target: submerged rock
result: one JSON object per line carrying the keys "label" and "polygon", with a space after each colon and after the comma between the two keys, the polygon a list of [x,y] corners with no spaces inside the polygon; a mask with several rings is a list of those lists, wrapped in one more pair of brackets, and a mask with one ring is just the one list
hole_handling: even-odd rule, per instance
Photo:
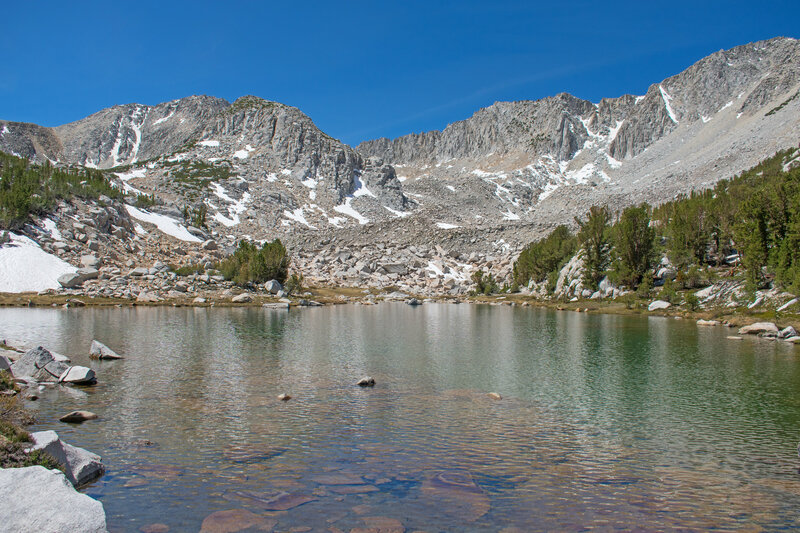
{"label": "submerged rock", "polygon": [[33,531],[102,533],[106,532],[106,518],[102,503],[76,491],[70,484],[65,475],[56,470],[49,470],[41,466],[34,466],[22,468],[0,469],[0,502],[0,522],[5,531]]}
{"label": "submerged rock", "polygon": [[458,517],[465,522],[473,522],[488,512],[491,506],[489,498],[484,492],[474,481],[470,473],[457,471],[442,472],[431,478],[424,481],[421,487],[422,493],[438,509],[447,514]]}
{"label": "submerged rock", "polygon": [[493,392],[491,392],[487,394],[488,397],[495,400],[500,400],[503,398],[502,397],[499,393]]}
{"label": "submerged rock", "polygon": [[272,530],[277,523],[276,519],[267,517],[263,517],[244,509],[231,509],[233,510],[218,511],[206,517],[201,524],[201,533],[232,533],[245,530],[255,529],[265,531]]}
{"label": "submerged rock", "polygon": [[285,401],[283,402],[289,401],[292,397],[291,395],[284,393],[282,394],[280,394],[277,398],[281,401]]}
{"label": "submerged rock", "polygon": [[119,355],[108,347],[102,343],[96,340],[93,340],[91,345],[90,352],[90,357],[100,359],[122,359],[123,357]]}

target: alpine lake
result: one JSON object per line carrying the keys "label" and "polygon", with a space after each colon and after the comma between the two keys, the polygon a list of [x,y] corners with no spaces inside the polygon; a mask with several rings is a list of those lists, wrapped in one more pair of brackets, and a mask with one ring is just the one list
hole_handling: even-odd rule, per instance
{"label": "alpine lake", "polygon": [[[800,478],[797,451],[800,429],[800,347],[756,338],[732,339],[726,327],[700,327],[688,320],[575,313],[509,306],[385,303],[282,310],[255,308],[152,308],[0,309],[3,337],[62,353],[98,372],[95,387],[52,387],[27,406],[37,410],[39,421],[31,430],[55,429],[65,441],[101,455],[107,474],[81,490],[104,503],[110,531],[254,531],[444,531],[717,530],[774,530],[800,527]],[[99,339],[126,358],[116,361],[89,361],[91,339]],[[77,408],[97,413],[100,418],[77,425],[58,423],[58,417]],[[355,385],[364,375],[376,378],[374,389]]]}

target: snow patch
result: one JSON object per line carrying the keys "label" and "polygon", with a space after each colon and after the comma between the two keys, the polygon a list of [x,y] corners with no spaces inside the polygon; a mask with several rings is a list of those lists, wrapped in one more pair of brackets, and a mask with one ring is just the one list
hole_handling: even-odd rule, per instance
{"label": "snow patch", "polygon": [[247,149],[243,149],[235,152],[234,151],[233,157],[236,158],[241,159],[245,159],[249,157],[249,153]]}
{"label": "snow patch", "polygon": [[336,211],[343,214],[351,217],[358,220],[359,224],[365,224],[369,222],[369,219],[368,219],[362,215],[351,206],[351,203],[354,197],[346,197],[344,204],[338,205],[333,208]]}
{"label": "snow patch", "polygon": [[516,214],[512,212],[509,207],[507,212],[503,213],[503,219],[505,220],[509,220],[513,221],[518,220],[520,219],[519,215]]}
{"label": "snow patch", "polygon": [[154,224],[161,232],[186,242],[202,242],[199,238],[189,233],[185,226],[181,224],[176,220],[168,216],[149,212],[145,210],[141,210],[133,206],[126,204],[125,207],[131,217],[144,222]]}
{"label": "snow patch", "polygon": [[461,227],[458,225],[442,222],[438,222],[437,221],[436,226],[441,229],[455,229]]}
{"label": "snow patch", "polygon": [[175,112],[173,108],[167,116],[154,121],[153,125],[157,125],[165,122],[174,116]]}
{"label": "snow patch", "polygon": [[452,192],[456,192],[455,187],[454,187],[451,185],[446,185],[446,188],[450,190]]}
{"label": "snow patch", "polygon": [[[213,217],[227,227],[231,227],[240,223],[240,219],[239,215],[245,211],[247,203],[249,203],[251,196],[249,192],[244,192],[242,196],[241,200],[236,200],[227,194],[227,191],[218,183],[212,183],[212,192],[221,199],[230,204],[227,208],[228,214],[231,216],[227,217],[218,214]],[[207,204],[213,207],[208,201]]]}
{"label": "snow patch", "polygon": [[282,175],[288,176],[292,174],[292,170],[288,169],[282,169],[281,172]]}
{"label": "snow patch", "polygon": [[207,147],[219,147],[220,143],[219,140],[203,140],[196,143],[200,146]]}
{"label": "snow patch", "polygon": [[398,218],[403,218],[411,215],[411,213],[409,212],[404,212],[396,210],[384,205],[383,207]]}
{"label": "snow patch", "polygon": [[27,237],[9,231],[10,241],[0,247],[0,292],[14,293],[39,291],[60,288],[58,277],[62,275],[76,272],[76,268],[57,257],[44,251],[36,242]]}
{"label": "snow patch", "polygon": [[671,106],[671,102],[672,98],[665,90],[663,86],[659,85],[659,89],[661,93],[668,115],[672,121],[676,124],[678,124],[678,120],[676,118],[673,110]]}
{"label": "snow patch", "polygon": [[123,191],[127,193],[132,193],[138,195],[143,195],[144,193],[140,190],[134,187],[127,183],[127,181],[133,178],[142,178],[146,177],[146,169],[135,169],[128,172],[118,173],[114,174],[121,180],[123,187]]}
{"label": "snow patch", "polygon": [[293,211],[285,210],[283,211],[284,216],[294,221],[302,224],[312,229],[317,229],[308,222],[305,217],[304,212],[304,208],[301,207]]}
{"label": "snow patch", "polygon": [[43,227],[50,235],[52,239],[60,241],[63,240],[63,236],[58,229],[56,223],[51,219],[43,219],[42,224]]}

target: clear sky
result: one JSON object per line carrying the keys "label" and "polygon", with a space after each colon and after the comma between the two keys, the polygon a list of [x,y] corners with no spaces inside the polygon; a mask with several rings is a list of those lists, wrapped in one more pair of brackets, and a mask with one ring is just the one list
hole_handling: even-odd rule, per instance
{"label": "clear sky", "polygon": [[643,94],[648,86],[680,71],[713,51],[776,36],[800,37],[800,1],[678,0],[667,2],[593,2],[429,1],[243,2],[229,1],[43,2],[5,2],[0,19],[0,45],[4,67],[0,76],[0,118],[52,126],[74,121],[111,105],[134,102],[151,105],[193,94],[208,94],[229,99],[251,94],[299,107],[327,133],[350,144],[381,136],[392,137],[444,127],[496,101],[536,99],[565,91],[592,101],[627,93]]}

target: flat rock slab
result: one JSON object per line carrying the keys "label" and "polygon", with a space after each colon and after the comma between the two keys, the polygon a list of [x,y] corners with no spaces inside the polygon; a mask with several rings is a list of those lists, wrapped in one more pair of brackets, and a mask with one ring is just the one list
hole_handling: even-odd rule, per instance
{"label": "flat rock slab", "polygon": [[740,335],[747,334],[752,334],[773,333],[777,336],[779,332],[778,327],[774,323],[768,322],[758,322],[741,328],[737,331]]}
{"label": "flat rock slab", "polygon": [[64,474],[56,470],[49,470],[41,466],[21,468],[0,469],[0,499],[3,503],[0,507],[0,523],[5,531],[68,532],[107,533],[105,512],[102,503],[76,491],[67,479]]}

